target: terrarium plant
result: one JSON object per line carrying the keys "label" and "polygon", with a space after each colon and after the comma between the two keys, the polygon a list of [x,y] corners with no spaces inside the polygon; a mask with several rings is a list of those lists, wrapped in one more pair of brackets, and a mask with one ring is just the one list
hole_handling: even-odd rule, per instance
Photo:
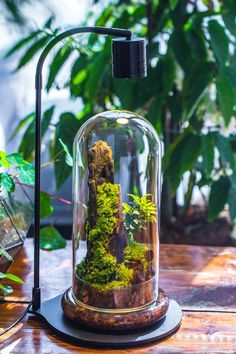
{"label": "terrarium plant", "polygon": [[[10,280],[17,283],[23,283],[23,280],[17,276],[13,274],[0,272],[0,280],[5,279]],[[3,296],[8,295],[13,292],[13,288],[9,285],[4,284],[0,283],[0,297]],[[13,262],[13,259],[9,253],[2,248],[0,246],[0,257],[2,257],[6,258],[9,262]]]}
{"label": "terrarium plant", "polygon": [[[114,183],[114,162],[112,158],[112,148],[104,141],[100,140],[93,144],[88,157],[89,164],[88,168],[89,172],[88,182],[89,190],[89,200],[87,208],[86,234],[87,244],[87,254],[77,266],[76,275],[76,297],[86,304],[106,308],[123,308],[143,306],[153,300],[152,286],[148,286],[147,281],[154,279],[155,275],[154,267],[152,266],[153,252],[145,242],[142,232],[148,227],[149,223],[156,223],[156,217],[157,213],[156,206],[151,199],[151,194],[140,196],[129,194],[130,202],[122,204],[121,185]],[[116,296],[121,292],[121,288],[136,286],[135,291],[131,291],[128,296]],[[142,283],[145,283],[146,291],[144,297]],[[140,242],[136,241],[140,237]]]}
{"label": "terrarium plant", "polygon": [[[6,273],[8,268],[23,245],[26,235],[25,231],[29,225],[32,215],[32,206],[27,196],[19,184],[29,185],[34,183],[34,168],[30,163],[26,162],[21,154],[17,153],[8,154],[2,151],[0,153],[0,283],[0,295],[7,295],[13,291],[11,286],[1,283],[4,278],[15,282],[22,283],[23,281],[18,277],[10,273]],[[18,200],[19,195],[23,200]]]}

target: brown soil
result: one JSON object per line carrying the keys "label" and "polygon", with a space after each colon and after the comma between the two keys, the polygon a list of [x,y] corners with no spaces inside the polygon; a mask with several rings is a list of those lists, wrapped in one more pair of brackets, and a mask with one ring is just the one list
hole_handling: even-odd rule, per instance
{"label": "brown soil", "polygon": [[185,244],[198,245],[221,246],[236,246],[236,240],[231,237],[232,231],[232,225],[231,225],[227,214],[222,215],[212,222],[207,222],[207,211],[203,207],[197,206],[191,206],[187,213],[178,216],[168,223],[162,222],[161,225],[161,242],[164,243]]}

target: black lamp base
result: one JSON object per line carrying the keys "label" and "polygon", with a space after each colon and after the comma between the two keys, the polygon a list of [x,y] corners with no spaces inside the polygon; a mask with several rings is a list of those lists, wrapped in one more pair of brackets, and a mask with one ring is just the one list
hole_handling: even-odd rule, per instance
{"label": "black lamp base", "polygon": [[79,326],[72,321],[66,318],[61,307],[61,302],[63,295],[62,294],[52,299],[44,302],[43,302],[40,309],[35,311],[31,309],[29,312],[37,316],[46,322],[49,326],[59,337],[72,342],[89,347],[123,347],[138,346],[154,342],[162,339],[170,335],[176,331],[180,325],[182,317],[182,310],[175,300],[170,299],[169,303],[169,307],[165,316],[165,317],[153,325],[140,330],[130,331],[125,333],[117,334],[109,332],[100,332]]}

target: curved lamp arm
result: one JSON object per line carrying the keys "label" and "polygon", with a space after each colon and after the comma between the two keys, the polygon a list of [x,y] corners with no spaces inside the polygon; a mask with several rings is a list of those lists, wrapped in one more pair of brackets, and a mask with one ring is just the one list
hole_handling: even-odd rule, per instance
{"label": "curved lamp arm", "polygon": [[144,39],[131,39],[131,31],[129,30],[112,28],[98,27],[78,27],[66,31],[58,35],[52,40],[47,45],[43,51],[38,61],[36,69],[35,85],[36,93],[36,101],[35,118],[36,122],[35,131],[35,197],[34,220],[34,284],[32,294],[32,306],[35,311],[40,307],[41,300],[40,285],[40,183],[41,145],[41,101],[42,79],[42,73],[43,65],[47,56],[53,47],[62,40],[72,35],[83,33],[95,33],[99,34],[125,37],[114,40],[113,53],[113,74],[117,77],[121,78],[138,77],[146,77],[146,60]]}

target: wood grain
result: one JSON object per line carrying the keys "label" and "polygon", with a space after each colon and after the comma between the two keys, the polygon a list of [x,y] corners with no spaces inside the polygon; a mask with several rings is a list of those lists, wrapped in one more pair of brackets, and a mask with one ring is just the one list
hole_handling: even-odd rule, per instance
{"label": "wood grain", "polygon": [[[236,248],[191,246],[183,245],[161,245],[160,258],[160,287],[164,289],[170,297],[172,297],[178,301],[184,309],[228,311],[236,311]],[[49,298],[61,293],[71,285],[72,273],[71,265],[72,253],[70,240],[65,249],[51,252],[41,251],[41,275],[42,295],[44,299]],[[33,241],[30,239],[26,240],[25,247],[20,251],[19,255],[9,271],[23,278],[25,282],[23,285],[11,283],[14,288],[14,293],[7,298],[7,300],[21,299],[28,302],[31,298],[31,293],[33,282]]]}
{"label": "wood grain", "polygon": [[[161,245],[160,260],[160,285],[166,290],[169,295],[178,300],[185,310],[181,327],[175,335],[157,344],[134,349],[114,350],[103,350],[107,353],[148,353],[152,354],[157,353],[232,353],[236,352],[236,248],[206,247],[179,245]],[[0,354],[17,353],[35,353],[39,354],[54,353],[94,353],[100,351],[76,346],[64,342],[58,338],[42,323],[32,316],[27,316],[21,325],[6,335],[0,338]],[[42,289],[44,298],[50,298],[64,291],[71,283],[71,242],[68,242],[66,249],[51,252],[41,251],[41,260]],[[25,246],[9,271],[22,277],[26,281],[23,285],[11,283],[15,289],[14,293],[8,297],[8,301],[27,301],[31,299],[31,292],[33,281],[33,245],[32,240],[26,240]],[[28,303],[0,303],[0,331],[19,317],[26,307]]]}
{"label": "wood grain", "polygon": [[[127,353],[145,354],[150,353],[152,354],[157,353],[204,353],[209,352],[216,353],[233,353],[236,349],[236,315],[227,313],[212,313],[201,313],[189,312],[184,314],[180,329],[171,337],[156,344],[137,348],[113,350],[102,350],[107,353],[118,353],[122,354]],[[44,354],[49,353],[92,353],[101,352],[101,350],[96,350],[89,348],[80,347],[65,342],[54,335],[49,328],[45,327],[40,321],[32,316],[28,316],[24,321],[22,327],[14,334],[0,345],[0,349],[9,348],[11,354],[30,353]]]}

